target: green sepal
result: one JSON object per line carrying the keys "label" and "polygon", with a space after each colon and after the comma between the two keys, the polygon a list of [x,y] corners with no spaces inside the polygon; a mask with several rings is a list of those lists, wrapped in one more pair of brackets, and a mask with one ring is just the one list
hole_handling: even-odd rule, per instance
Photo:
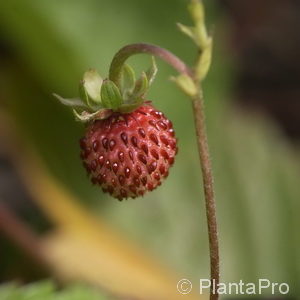
{"label": "green sepal", "polygon": [[[211,64],[212,48],[212,37],[208,34],[205,23],[205,14],[203,2],[200,0],[190,0],[190,4],[188,6],[189,12],[194,24],[190,27],[179,23],[177,25],[180,31],[186,35],[191,38],[198,48],[198,55],[196,65],[194,69],[195,78],[196,82],[201,82],[206,76],[209,70]],[[193,94],[193,88],[190,79],[186,78],[179,78],[178,86],[188,94]],[[186,88],[184,88],[183,83],[184,81],[189,86]],[[177,81],[177,79],[174,80]]]}
{"label": "green sepal", "polygon": [[73,109],[73,113],[77,121],[83,122],[85,123],[90,121],[106,119],[108,117],[112,114],[112,110],[104,108],[92,113],[91,113],[84,111],[80,113]]}
{"label": "green sepal", "polygon": [[206,76],[210,68],[212,57],[212,51],[213,45],[211,36],[210,38],[209,36],[207,46],[204,48],[203,49],[201,53],[199,54],[198,59],[196,63],[195,70],[195,77],[198,81],[202,81]]}
{"label": "green sepal", "polygon": [[171,77],[171,80],[174,81],[181,90],[190,97],[192,97],[192,98],[197,95],[198,91],[198,89],[195,83],[191,77],[185,74],[181,74],[176,77]]}
{"label": "green sepal", "polygon": [[121,89],[123,97],[126,98],[133,90],[135,85],[135,81],[136,79],[134,70],[127,64],[125,64],[122,69],[121,78]]}
{"label": "green sepal", "polygon": [[[142,72],[142,73],[139,79],[137,81],[133,76],[134,72],[129,66],[125,66],[124,71],[127,72],[127,79],[131,79],[129,80],[131,81],[128,80],[127,89],[126,89],[124,84],[122,84],[122,93],[124,100],[124,104],[128,105],[126,109],[129,108],[129,105],[133,105],[131,106],[136,107],[141,104],[140,103],[140,98],[143,98],[149,88],[149,87],[154,80],[157,73],[157,66],[154,57],[152,57],[152,63],[150,67],[146,72]],[[123,104],[122,107],[124,106]]]}
{"label": "green sepal", "polygon": [[79,94],[81,99],[90,107],[92,107],[96,104],[101,104],[101,99],[100,92],[103,80],[96,70],[94,69],[90,69],[84,73],[83,78],[80,82],[79,85]]}
{"label": "green sepal", "polygon": [[136,81],[134,89],[131,95],[132,99],[138,99],[145,95],[149,87],[149,83],[148,78],[145,72],[142,72],[141,77]]}
{"label": "green sepal", "polygon": [[119,89],[116,84],[112,81],[107,79],[108,80],[104,80],[101,89],[101,99],[103,107],[115,110],[119,108],[122,104],[123,103],[123,99]]}
{"label": "green sepal", "polygon": [[139,107],[144,101],[144,99],[142,98],[137,98],[134,103],[127,104],[123,104],[117,111],[123,113],[129,113],[133,111]]}
{"label": "green sepal", "polygon": [[80,99],[77,98],[69,99],[64,98],[57,94],[53,93],[52,95],[57,99],[64,105],[71,107],[75,109],[88,110],[89,108],[86,103],[85,103]]}
{"label": "green sepal", "polygon": [[193,40],[196,45],[199,46],[198,43],[198,42],[195,32],[195,28],[191,26],[187,26],[180,23],[177,23],[177,26],[180,31],[184,34],[186,35]]}
{"label": "green sepal", "polygon": [[208,36],[205,24],[205,15],[204,6],[202,2],[203,1],[195,0],[191,0],[189,5],[188,6],[189,11],[195,25],[195,37],[197,41],[196,43],[199,47],[200,49],[205,48],[208,40]]}
{"label": "green sepal", "polygon": [[154,80],[156,76],[158,70],[154,56],[152,56],[152,63],[150,68],[146,71],[146,75],[148,80],[148,86],[150,87]]}

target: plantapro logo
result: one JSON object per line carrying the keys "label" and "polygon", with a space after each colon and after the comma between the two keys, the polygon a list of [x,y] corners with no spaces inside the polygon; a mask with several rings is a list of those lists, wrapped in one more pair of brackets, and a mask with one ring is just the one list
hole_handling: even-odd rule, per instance
{"label": "plantapro logo", "polygon": [[238,282],[220,283],[216,284],[215,280],[204,279],[200,279],[200,294],[208,293],[212,286],[212,293],[222,295],[260,295],[265,292],[272,295],[287,295],[290,289],[288,283],[280,283],[272,282],[267,279],[260,279],[255,283],[246,283],[241,280],[237,283]]}
{"label": "plantapro logo", "polygon": [[[290,288],[288,283],[282,283],[272,282],[268,279],[260,279],[256,282],[244,282],[242,279],[238,282],[222,282],[218,283],[214,280],[204,279],[200,279],[200,294],[208,294],[211,289],[212,294],[227,295],[260,295],[264,294],[275,295],[286,295],[290,292]],[[193,286],[192,282],[188,279],[185,278],[178,281],[177,286],[178,292],[184,295],[189,294],[193,288],[195,289],[198,287]]]}

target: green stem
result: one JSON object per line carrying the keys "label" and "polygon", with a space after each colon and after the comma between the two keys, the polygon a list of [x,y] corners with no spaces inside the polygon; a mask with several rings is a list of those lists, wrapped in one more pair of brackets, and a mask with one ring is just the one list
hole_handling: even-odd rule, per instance
{"label": "green stem", "polygon": [[[203,99],[200,86],[195,78],[191,69],[180,59],[169,51],[158,46],[140,43],[128,45],[119,50],[114,57],[111,64],[109,74],[109,79],[113,81],[118,85],[120,80],[121,70],[126,60],[131,56],[137,54],[149,54],[160,58],[169,64],[178,72],[190,76],[195,83],[197,83],[198,91],[197,96],[193,97],[192,101],[196,132],[199,155],[203,179],[207,219],[209,240],[210,256],[211,282],[213,279],[216,285],[219,283],[219,253],[218,236],[215,199],[214,196],[213,177],[205,124],[205,116],[203,108]],[[217,293],[214,294],[211,287],[210,300],[216,300],[219,298]]]}

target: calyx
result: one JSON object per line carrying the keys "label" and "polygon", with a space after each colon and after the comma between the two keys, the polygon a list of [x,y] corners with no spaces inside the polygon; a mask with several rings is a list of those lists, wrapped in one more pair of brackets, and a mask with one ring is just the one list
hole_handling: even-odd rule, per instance
{"label": "calyx", "polygon": [[85,72],[82,79],[79,84],[79,98],[66,99],[56,94],[53,94],[61,103],[72,108],[75,117],[78,121],[87,122],[99,119],[106,119],[114,112],[129,113],[136,109],[143,103],[145,96],[157,73],[157,67],[154,59],[152,56],[152,65],[146,72],[142,72],[141,76],[137,80],[134,71],[128,64],[124,64],[121,73],[120,82],[117,86],[112,80],[102,78],[95,69],[90,69]]}

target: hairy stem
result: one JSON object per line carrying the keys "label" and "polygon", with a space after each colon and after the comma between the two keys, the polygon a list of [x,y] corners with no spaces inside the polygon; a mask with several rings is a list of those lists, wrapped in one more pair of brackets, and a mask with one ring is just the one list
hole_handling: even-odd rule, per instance
{"label": "hairy stem", "polygon": [[[120,80],[121,72],[123,65],[128,58],[133,55],[146,53],[160,58],[169,64],[178,72],[190,76],[200,89],[197,96],[192,99],[193,110],[197,137],[197,141],[203,179],[206,208],[206,212],[208,228],[210,256],[211,280],[215,280],[215,284],[219,284],[219,256],[218,235],[216,215],[216,209],[213,184],[213,177],[206,131],[204,110],[203,109],[203,100],[201,90],[199,85],[194,78],[193,71],[180,59],[172,53],[158,46],[140,43],[128,45],[119,50],[114,57],[111,64],[109,74],[109,79],[113,81],[118,85]],[[212,287],[211,289],[210,300],[218,300],[218,294],[213,292]]]}
{"label": "hairy stem", "polygon": [[[219,252],[218,233],[216,211],[216,207],[214,195],[213,177],[210,157],[206,131],[204,110],[203,99],[199,93],[194,99],[192,103],[193,107],[194,117],[197,139],[198,149],[202,172],[204,188],[206,209],[206,213],[209,237],[210,258],[211,280],[215,280],[216,287],[219,282],[220,271],[219,268]],[[210,300],[218,300],[218,294],[213,294],[213,285],[211,282],[211,289]]]}

